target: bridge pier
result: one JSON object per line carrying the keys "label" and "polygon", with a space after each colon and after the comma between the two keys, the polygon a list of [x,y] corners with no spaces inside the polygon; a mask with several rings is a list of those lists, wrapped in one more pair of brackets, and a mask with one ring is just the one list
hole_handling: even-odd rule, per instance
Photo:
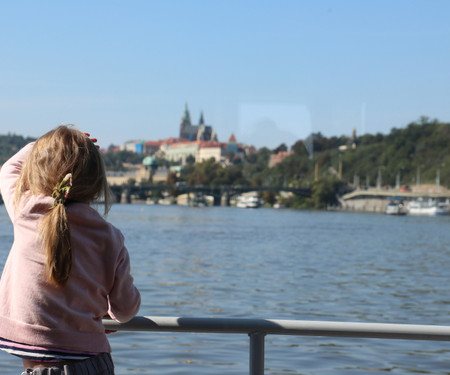
{"label": "bridge pier", "polygon": [[226,192],[222,192],[221,196],[221,200],[220,205],[225,207],[226,206],[230,206],[230,195],[228,191],[224,191]]}
{"label": "bridge pier", "polygon": [[128,189],[126,189],[122,191],[120,201],[121,204],[126,204],[131,203],[131,199],[130,194]]}

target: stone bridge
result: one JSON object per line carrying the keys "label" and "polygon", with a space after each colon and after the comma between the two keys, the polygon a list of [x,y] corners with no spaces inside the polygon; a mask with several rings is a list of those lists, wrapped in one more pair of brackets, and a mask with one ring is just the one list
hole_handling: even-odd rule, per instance
{"label": "stone bridge", "polygon": [[120,186],[114,185],[110,187],[117,201],[123,203],[129,203],[131,195],[141,200],[145,200],[149,197],[151,192],[156,191],[165,191],[170,193],[170,195],[177,196],[181,194],[191,193],[195,193],[212,196],[214,197],[214,205],[228,206],[231,197],[252,191],[261,192],[269,191],[274,192],[290,192],[294,194],[309,197],[311,194],[311,188],[300,188],[273,186],[260,186],[224,185],[217,186],[205,185],[188,185],[183,183],[179,183],[174,185],[150,185],[146,186],[136,185],[124,185]]}

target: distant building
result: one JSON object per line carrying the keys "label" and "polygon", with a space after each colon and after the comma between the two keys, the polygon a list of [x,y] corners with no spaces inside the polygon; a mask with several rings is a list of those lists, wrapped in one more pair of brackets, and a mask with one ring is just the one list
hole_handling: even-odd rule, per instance
{"label": "distant building", "polygon": [[231,152],[234,156],[234,159],[238,158],[242,159],[245,157],[246,151],[245,153],[245,148],[242,144],[238,143],[234,134],[231,134],[231,135],[226,146],[226,154],[227,158],[229,158]]}
{"label": "distant building", "polygon": [[180,130],[179,137],[191,141],[217,141],[217,135],[212,126],[205,125],[203,114],[202,112],[201,114],[198,126],[191,123],[191,119],[187,104],[186,104],[184,113],[181,120],[180,125]]}
{"label": "distant building", "polygon": [[120,151],[126,151],[142,154],[144,150],[144,142],[139,140],[134,140],[126,142],[124,144],[120,146]]}
{"label": "distant building", "polygon": [[228,143],[218,143],[216,131],[210,126],[205,124],[203,113],[201,113],[198,125],[192,125],[191,118],[187,104],[186,104],[184,113],[181,119],[179,137],[175,138],[171,137],[164,140],[154,141],[129,141],[120,146],[120,150],[125,150],[134,152],[145,155],[150,155],[154,157],[161,157],[173,162],[185,165],[188,157],[193,157],[197,163],[212,158],[218,162],[222,162],[232,152],[235,157],[243,157],[246,151],[242,145],[237,143],[234,133],[231,135]]}
{"label": "distant building", "polygon": [[191,142],[187,141],[177,142],[170,144],[166,144],[165,154],[165,158],[169,161],[177,162],[181,162],[181,165],[185,165],[188,157],[191,156],[195,158],[201,142],[199,141],[195,141]]}
{"label": "distant building", "polygon": [[286,158],[292,155],[293,153],[294,152],[285,151],[281,151],[276,154],[271,154],[270,157],[268,165],[270,169],[271,168],[280,163]]}
{"label": "distant building", "polygon": [[238,155],[240,150],[239,151],[239,146],[236,140],[236,138],[234,134],[231,134],[227,146],[227,151],[231,151],[232,152],[236,155]]}
{"label": "distant building", "polygon": [[353,128],[351,137],[348,139],[347,144],[343,145],[340,145],[338,148],[340,152],[343,152],[350,148],[355,149],[356,147],[356,141],[357,139],[356,134],[356,130],[357,129]]}
{"label": "distant building", "polygon": [[244,153],[246,156],[253,155],[258,153],[258,150],[252,145],[246,145],[248,146],[243,146],[244,152]]}
{"label": "distant building", "polygon": [[145,142],[144,147],[144,154],[147,155],[153,155],[159,151],[164,141],[160,140],[161,141],[149,141]]}
{"label": "distant building", "polygon": [[144,142],[140,141],[141,142],[137,142],[135,146],[135,152],[138,154],[143,154],[144,150]]}
{"label": "distant building", "polygon": [[213,159],[217,162],[220,162],[225,157],[227,148],[227,144],[218,142],[202,142],[197,152],[196,158],[196,162],[199,163],[206,160]]}
{"label": "distant building", "polygon": [[185,165],[188,157],[190,156],[194,158],[197,163],[213,158],[216,162],[220,162],[226,154],[227,146],[225,143],[215,142],[187,141],[177,142],[167,145],[165,152],[165,157],[168,161],[179,162],[183,165]]}

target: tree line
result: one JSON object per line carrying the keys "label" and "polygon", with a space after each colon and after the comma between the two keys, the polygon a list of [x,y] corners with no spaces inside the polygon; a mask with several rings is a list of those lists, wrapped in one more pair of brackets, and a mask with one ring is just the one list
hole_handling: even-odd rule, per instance
{"label": "tree line", "polygon": [[[441,186],[450,187],[450,154],[448,150],[450,142],[450,123],[445,123],[424,117],[401,128],[392,128],[389,134],[364,134],[360,136],[341,136],[325,137],[320,132],[311,134],[306,140],[298,140],[289,147],[285,143],[272,150],[264,147],[240,159],[231,153],[227,155],[227,162],[225,166],[216,162],[212,159],[196,164],[194,158],[190,158],[179,174],[170,173],[166,182],[172,184],[183,181],[192,185],[231,185],[311,187],[312,194],[311,198],[299,197],[286,197],[284,204],[293,207],[322,208],[331,205],[337,204],[337,196],[352,189],[357,185],[362,188],[374,186],[381,181],[382,186],[395,186],[399,180],[401,185],[413,185],[418,182],[434,184],[439,173]],[[104,158],[107,169],[126,170],[126,163],[142,163],[142,156],[126,151],[105,153]],[[15,152],[32,139],[9,134],[0,138],[0,162],[2,163]],[[270,156],[280,151],[291,151],[291,155],[271,168],[268,167]],[[269,191],[263,199],[271,203],[277,198]],[[168,165],[167,161],[159,158],[158,165]]]}

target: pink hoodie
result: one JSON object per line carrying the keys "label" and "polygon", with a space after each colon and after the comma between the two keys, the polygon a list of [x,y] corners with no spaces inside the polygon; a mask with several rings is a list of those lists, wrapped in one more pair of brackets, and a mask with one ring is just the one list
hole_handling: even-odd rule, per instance
{"label": "pink hoodie", "polygon": [[20,343],[87,352],[110,352],[111,348],[104,332],[102,317],[108,313],[114,319],[120,322],[128,321],[137,314],[141,301],[139,292],[134,285],[130,270],[130,261],[123,236],[119,230],[103,219],[101,215],[87,204],[77,203],[69,204],[66,208],[70,226],[73,256],[73,264],[70,277],[65,287],[54,287],[45,281],[44,271],[45,255],[43,249],[39,246],[38,233],[39,222],[45,212],[51,208],[54,199],[47,196],[24,195],[16,209],[14,203],[14,189],[21,170],[21,166],[32,146],[30,143],[4,164],[0,172],[0,188],[5,205],[14,227],[14,241],[3,271],[0,283],[0,337]]}

